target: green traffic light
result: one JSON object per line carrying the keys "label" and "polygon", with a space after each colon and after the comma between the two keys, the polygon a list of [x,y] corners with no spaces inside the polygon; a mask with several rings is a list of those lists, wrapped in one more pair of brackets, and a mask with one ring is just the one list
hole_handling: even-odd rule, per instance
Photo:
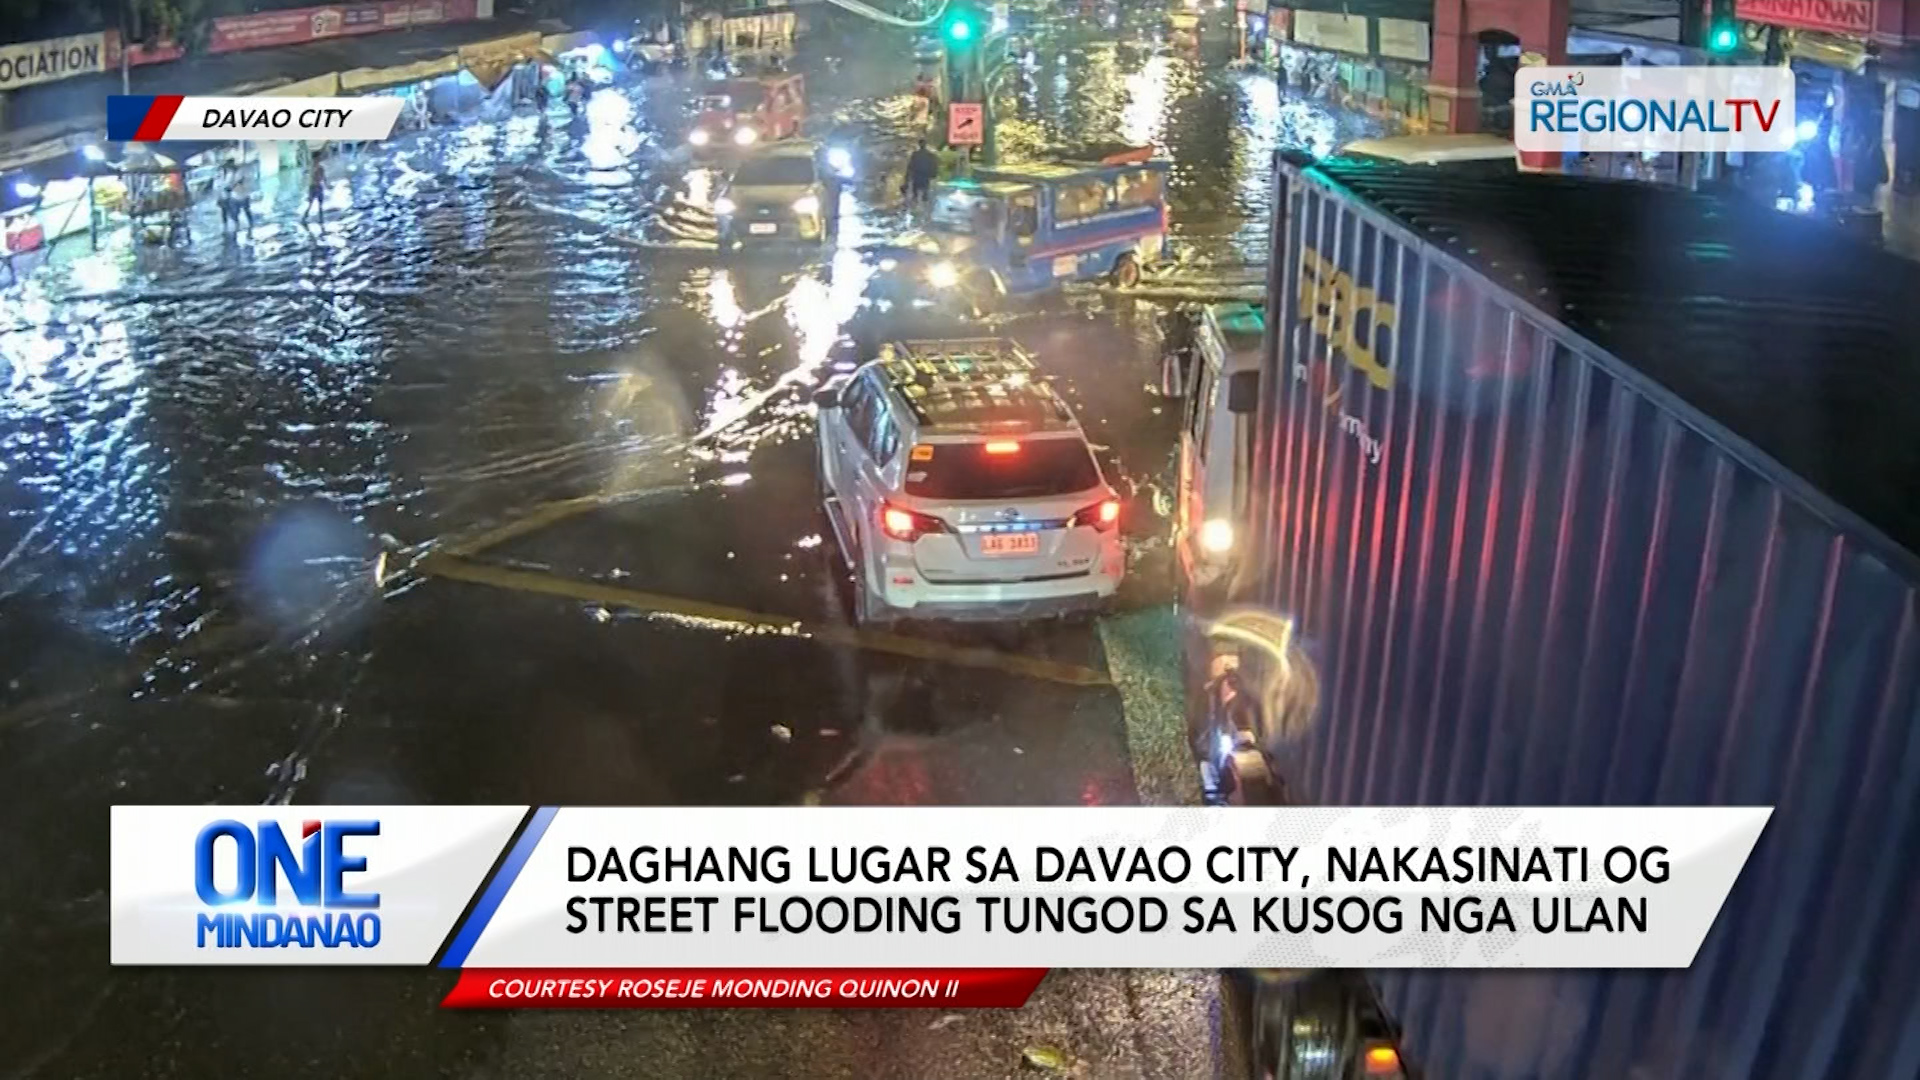
{"label": "green traffic light", "polygon": [[1714,29],[1710,35],[1709,48],[1715,52],[1732,52],[1738,43],[1738,35],[1732,27],[1721,26]]}
{"label": "green traffic light", "polygon": [[972,34],[971,24],[963,20],[957,20],[948,26],[948,36],[957,41],[964,41],[969,39]]}

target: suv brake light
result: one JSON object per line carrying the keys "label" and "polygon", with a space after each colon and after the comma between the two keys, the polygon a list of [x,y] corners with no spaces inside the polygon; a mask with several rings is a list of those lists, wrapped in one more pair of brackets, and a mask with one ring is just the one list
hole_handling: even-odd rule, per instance
{"label": "suv brake light", "polygon": [[937,518],[914,511],[889,505],[883,505],[880,514],[880,524],[883,532],[893,539],[910,542],[923,535],[948,531],[946,524]]}
{"label": "suv brake light", "polygon": [[1088,526],[1103,532],[1111,530],[1117,526],[1121,510],[1121,502],[1117,499],[1110,498],[1077,511],[1069,522],[1072,527]]}

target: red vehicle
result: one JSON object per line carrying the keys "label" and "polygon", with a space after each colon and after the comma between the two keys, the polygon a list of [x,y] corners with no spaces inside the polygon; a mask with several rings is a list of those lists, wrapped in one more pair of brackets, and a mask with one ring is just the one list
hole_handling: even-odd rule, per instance
{"label": "red vehicle", "polygon": [[773,75],[756,79],[734,79],[718,84],[700,99],[698,116],[688,139],[695,152],[728,147],[744,147],[799,136],[805,108],[804,81],[799,75]]}

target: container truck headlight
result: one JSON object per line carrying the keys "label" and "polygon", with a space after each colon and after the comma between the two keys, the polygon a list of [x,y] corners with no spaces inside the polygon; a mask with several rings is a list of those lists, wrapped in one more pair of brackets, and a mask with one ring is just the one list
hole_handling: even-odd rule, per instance
{"label": "container truck headlight", "polygon": [[792,205],[792,209],[795,214],[802,216],[812,216],[818,214],[820,210],[820,201],[816,196],[808,195],[796,200]]}
{"label": "container truck headlight", "polygon": [[1224,554],[1232,549],[1234,542],[1234,531],[1231,523],[1223,518],[1205,521],[1200,530],[1200,545],[1205,552],[1212,554]]}
{"label": "container truck headlight", "polygon": [[936,262],[927,269],[927,281],[936,288],[945,289],[954,287],[958,282],[959,276],[956,267],[950,262]]}
{"label": "container truck headlight", "polygon": [[749,126],[737,129],[734,135],[734,142],[741,146],[747,146],[756,142],[759,136],[757,131]]}
{"label": "container truck headlight", "polygon": [[690,133],[688,138],[691,145],[698,147],[706,146],[711,142],[711,134],[703,128],[696,128]]}
{"label": "container truck headlight", "polygon": [[716,215],[723,216],[734,214],[736,207],[734,201],[727,197],[722,196],[715,199],[713,205],[713,210]]}

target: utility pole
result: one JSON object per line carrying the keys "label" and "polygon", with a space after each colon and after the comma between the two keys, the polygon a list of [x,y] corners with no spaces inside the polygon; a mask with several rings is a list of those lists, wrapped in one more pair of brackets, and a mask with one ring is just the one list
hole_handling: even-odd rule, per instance
{"label": "utility pole", "polygon": [[137,5],[140,0],[125,0],[122,9],[122,23],[120,49],[120,68],[122,79],[122,95],[130,95],[130,52],[137,37],[139,13]]}

